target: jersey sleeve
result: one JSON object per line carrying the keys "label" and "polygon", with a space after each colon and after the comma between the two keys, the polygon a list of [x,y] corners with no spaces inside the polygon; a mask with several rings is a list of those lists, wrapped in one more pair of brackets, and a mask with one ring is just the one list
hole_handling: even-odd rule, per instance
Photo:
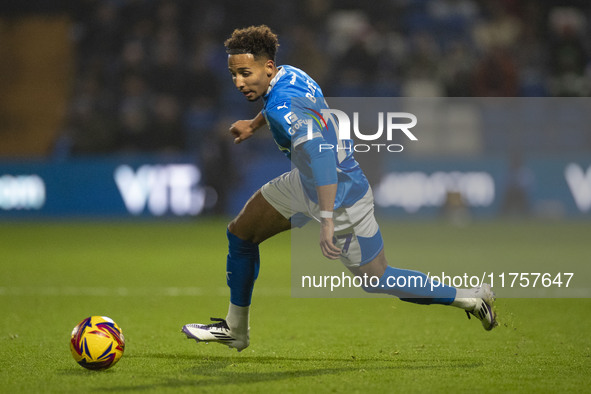
{"label": "jersey sleeve", "polygon": [[320,148],[322,145],[319,139],[315,139],[303,142],[295,148],[297,154],[301,155],[310,168],[315,186],[320,186],[336,184],[338,181],[336,162],[333,154],[328,150]]}
{"label": "jersey sleeve", "polygon": [[266,118],[270,128],[277,143],[281,148],[291,150],[292,134],[293,132],[292,125],[294,118],[293,114],[290,109],[289,103],[280,103],[265,110],[265,118]]}

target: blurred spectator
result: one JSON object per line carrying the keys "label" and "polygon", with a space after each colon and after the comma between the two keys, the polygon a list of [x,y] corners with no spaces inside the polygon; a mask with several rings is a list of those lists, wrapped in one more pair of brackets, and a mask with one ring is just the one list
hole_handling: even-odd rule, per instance
{"label": "blurred spectator", "polygon": [[560,8],[552,10],[549,21],[551,34],[551,43],[550,47],[551,53],[550,71],[552,80],[551,89],[554,96],[586,96],[591,93],[589,81],[585,74],[589,59],[582,37],[585,33],[586,23],[585,16],[578,10],[574,8]]}
{"label": "blurred spectator", "polygon": [[544,25],[544,17],[543,12],[537,5],[532,2],[527,2],[522,10],[523,24],[519,38],[519,48],[515,54],[515,59],[518,65],[519,83],[519,95],[527,97],[542,97],[548,95],[547,79],[548,69],[548,60],[552,55],[546,51],[547,47],[541,33],[541,26]]}
{"label": "blurred spectator", "polygon": [[146,51],[145,43],[139,39],[135,38],[124,42],[120,62],[120,68],[117,72],[123,77],[130,74],[135,74],[143,77],[147,77],[149,69],[148,66],[148,57]]}
{"label": "blurred spectator", "polygon": [[443,93],[443,84],[440,77],[441,71],[441,58],[439,48],[433,35],[428,32],[419,32],[412,37],[410,41],[410,49],[403,67],[404,67],[405,81],[403,84],[403,95],[408,96],[421,96],[425,97],[434,96],[441,96]]}
{"label": "blurred spectator", "polygon": [[121,105],[119,120],[118,145],[120,151],[128,153],[140,153],[148,150],[150,143],[150,137],[149,127],[150,121],[147,110],[137,102],[130,102]]}
{"label": "blurred spectator", "polygon": [[472,86],[472,77],[476,62],[475,55],[471,52],[466,43],[459,41],[453,41],[449,46],[441,64],[441,73],[442,81],[445,91],[445,95],[449,97],[468,97],[473,95]]}
{"label": "blurred spectator", "polygon": [[146,149],[153,152],[157,151],[161,151],[170,153],[175,152],[182,152],[185,146],[184,140],[185,138],[182,132],[181,107],[179,99],[175,96],[170,94],[161,94],[156,96],[152,106],[153,117],[149,129],[149,136],[144,145]]}
{"label": "blurred spectator", "polygon": [[482,2],[482,14],[484,17],[474,28],[474,40],[481,51],[485,51],[495,48],[515,48],[522,26],[522,22],[511,12],[511,8],[507,6],[507,2],[503,2],[498,0],[486,0]]}
{"label": "blurred spectator", "polygon": [[240,181],[238,160],[236,160],[235,151],[236,147],[233,143],[233,140],[227,136],[229,126],[234,120],[230,118],[223,117],[210,129],[209,138],[203,144],[203,148],[200,153],[200,160],[203,170],[203,183],[213,188],[217,194],[217,201],[213,208],[213,214],[224,214],[228,212],[228,202],[230,198],[230,193],[236,190],[237,185]]}
{"label": "blurred spectator", "polygon": [[177,29],[170,27],[166,27],[158,32],[157,38],[154,43],[153,54],[154,54],[153,65],[150,74],[149,79],[152,90],[158,93],[165,93],[181,98],[185,91],[185,64],[182,58],[182,51]]}
{"label": "blurred spectator", "polygon": [[183,128],[186,140],[186,148],[193,153],[202,154],[204,150],[207,151],[207,142],[209,137],[214,133],[215,125],[217,121],[217,111],[215,99],[207,96],[203,95],[194,98],[189,104],[183,118]]}
{"label": "blurred spectator", "polygon": [[512,58],[506,50],[500,47],[495,47],[490,49],[475,67],[474,88],[474,96],[481,97],[513,97],[517,95],[518,88],[517,73],[517,68]]}
{"label": "blurred spectator", "polygon": [[130,74],[124,79],[123,93],[120,99],[119,110],[119,117],[118,144],[121,150],[128,152],[140,152],[147,147],[145,140],[150,139],[149,130],[150,121],[149,116],[149,108],[151,97],[148,91],[145,80],[138,74]]}
{"label": "blurred spectator", "polygon": [[320,38],[314,31],[302,25],[296,25],[289,33],[293,40],[291,44],[292,48],[286,60],[285,64],[298,64],[298,68],[305,70],[313,78],[318,82],[320,86],[324,86],[330,71],[330,67],[329,60],[321,46],[322,42]]}
{"label": "blurred spectator", "polygon": [[76,89],[77,93],[75,99],[71,100],[70,105],[65,132],[61,139],[62,144],[66,144],[72,154],[86,154],[107,153],[114,150],[116,146],[116,135],[113,123],[113,117],[108,104],[109,98],[104,96],[97,80],[93,75],[87,75],[79,79]]}
{"label": "blurred spectator", "polygon": [[534,177],[532,171],[528,168],[524,166],[522,158],[520,154],[515,153],[510,159],[506,189],[502,204],[501,211],[504,215],[520,216],[529,214],[531,209],[530,204],[530,195],[534,182]]}

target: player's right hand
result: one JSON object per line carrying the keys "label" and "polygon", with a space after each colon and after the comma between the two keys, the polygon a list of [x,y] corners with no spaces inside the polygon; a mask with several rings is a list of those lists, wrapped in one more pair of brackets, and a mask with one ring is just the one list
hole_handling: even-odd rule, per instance
{"label": "player's right hand", "polygon": [[320,247],[322,252],[324,256],[332,260],[338,259],[341,255],[341,250],[334,243],[334,224],[332,219],[321,219],[320,232]]}
{"label": "player's right hand", "polygon": [[230,133],[234,136],[234,144],[238,144],[245,140],[249,138],[254,134],[254,130],[252,126],[252,120],[239,120],[232,124],[229,129]]}

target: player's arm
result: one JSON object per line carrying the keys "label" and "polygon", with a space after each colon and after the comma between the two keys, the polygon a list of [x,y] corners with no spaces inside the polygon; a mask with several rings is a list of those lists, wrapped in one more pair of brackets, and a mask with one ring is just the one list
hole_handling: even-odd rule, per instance
{"label": "player's arm", "polygon": [[[300,155],[305,155],[307,164],[312,173],[316,188],[319,206],[321,211],[333,213],[338,179],[335,159],[332,151],[320,149],[320,144],[324,141],[323,137],[308,139],[307,132],[302,128],[292,133],[291,125],[291,121],[287,115],[294,112],[301,113],[301,109],[299,108],[287,108],[283,111],[273,109],[267,113],[270,123],[275,124],[291,136],[294,153]],[[341,250],[334,245],[333,239],[334,235],[334,225],[332,217],[321,218],[320,245],[323,255],[331,259],[336,259],[340,257]]]}
{"label": "player's arm", "polygon": [[[320,231],[320,246],[324,256],[331,259],[336,259],[340,257],[341,251],[334,243],[334,223],[332,217],[321,217],[320,222],[321,226]],[[337,183],[333,184],[318,186],[316,188],[318,194],[319,204],[322,215],[328,212],[332,213],[337,189]]]}
{"label": "player's arm", "polygon": [[321,212],[320,245],[323,255],[328,258],[332,259],[336,259],[340,257],[341,251],[334,243],[334,223],[332,215],[336,196],[338,179],[337,177],[336,164],[332,152],[320,149],[320,143],[321,139],[317,138],[305,142],[301,144],[300,148],[308,157],[314,180],[315,181],[319,207]]}
{"label": "player's arm", "polygon": [[266,122],[263,113],[259,112],[256,117],[250,120],[241,120],[237,121],[230,126],[230,132],[235,138],[233,143],[237,144],[249,138],[253,135],[256,130],[263,126]]}

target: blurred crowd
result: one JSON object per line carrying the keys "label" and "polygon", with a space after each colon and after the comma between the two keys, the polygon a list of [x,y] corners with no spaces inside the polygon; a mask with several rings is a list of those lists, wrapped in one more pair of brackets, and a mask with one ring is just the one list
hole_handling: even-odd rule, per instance
{"label": "blurred crowd", "polygon": [[[76,51],[76,63],[67,122],[55,149],[63,155],[132,152],[146,153],[181,152],[219,159],[227,153],[227,129],[234,120],[253,117],[261,107],[246,102],[230,82],[223,42],[235,28],[265,23],[279,35],[280,45],[277,62],[302,68],[318,81],[327,96],[529,97],[548,96],[589,96],[591,92],[591,30],[588,19],[591,14],[591,3],[587,1],[487,0],[383,0],[379,1],[331,0],[280,1],[262,0],[237,1],[231,0],[204,1],[182,0],[80,0],[72,12],[72,38]],[[259,149],[255,141],[249,149]]]}

